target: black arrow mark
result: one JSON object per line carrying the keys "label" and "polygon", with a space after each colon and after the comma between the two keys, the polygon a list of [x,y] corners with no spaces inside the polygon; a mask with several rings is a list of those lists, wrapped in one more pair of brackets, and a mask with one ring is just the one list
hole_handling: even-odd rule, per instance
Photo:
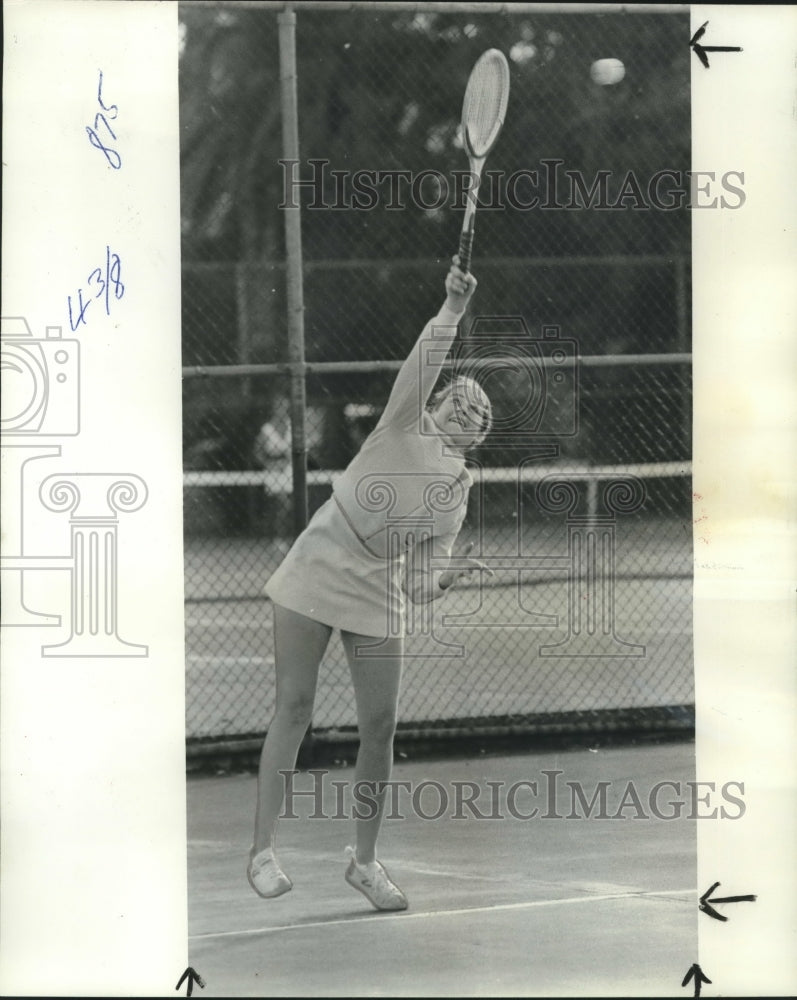
{"label": "black arrow mark", "polygon": [[191,998],[194,983],[197,983],[200,987],[204,989],[205,983],[201,977],[192,967],[188,967],[181,976],[174,990],[179,990],[185,980],[187,979],[187,991],[186,996]]}
{"label": "black arrow mark", "polygon": [[694,978],[694,996],[699,998],[701,990],[701,983],[706,983],[711,984],[712,981],[706,977],[697,963],[694,963],[688,971],[682,982],[682,987],[685,987],[692,978]]}
{"label": "black arrow mark", "polygon": [[[699,903],[699,909],[715,919],[722,921],[728,921],[727,917],[717,912],[712,905],[708,901],[714,891],[721,883],[715,882],[701,897]],[[755,901],[757,896],[749,894],[719,898],[712,898],[712,904],[739,902],[740,901]]]}
{"label": "black arrow mark", "polygon": [[741,47],[735,46],[708,46],[700,45],[699,41],[704,35],[709,22],[707,21],[697,30],[690,40],[690,46],[694,51],[705,68],[709,68],[709,60],[706,52],[738,52],[743,51]]}

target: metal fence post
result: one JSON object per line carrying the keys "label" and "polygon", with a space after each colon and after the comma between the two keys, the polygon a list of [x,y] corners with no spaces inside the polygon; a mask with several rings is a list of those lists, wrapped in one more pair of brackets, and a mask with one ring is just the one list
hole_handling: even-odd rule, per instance
{"label": "metal fence post", "polygon": [[[297,536],[306,527],[308,507],[306,467],[307,462],[303,278],[301,231],[301,208],[298,200],[284,208],[285,218],[287,285],[287,320],[290,378],[294,531]],[[296,17],[292,4],[278,14],[283,154],[287,160],[299,162],[299,155],[296,53],[295,35]]]}
{"label": "metal fence post", "polygon": [[[307,524],[308,514],[307,471],[305,354],[304,333],[303,268],[301,233],[301,208],[298,198],[295,203],[286,204],[285,211],[288,351],[289,354],[294,535],[298,536]],[[296,52],[296,17],[293,6],[289,4],[278,14],[283,155],[289,161],[299,161],[298,117]],[[312,761],[314,751],[313,724],[311,720],[300,747],[297,762],[300,767],[308,766]]]}
{"label": "metal fence post", "polygon": [[[676,350],[680,353],[691,353],[690,330],[690,315],[688,306],[687,261],[682,253],[675,257],[676,332]],[[682,430],[682,446],[684,454],[691,454],[692,416],[692,396],[691,389],[687,392],[683,392],[681,410]]]}

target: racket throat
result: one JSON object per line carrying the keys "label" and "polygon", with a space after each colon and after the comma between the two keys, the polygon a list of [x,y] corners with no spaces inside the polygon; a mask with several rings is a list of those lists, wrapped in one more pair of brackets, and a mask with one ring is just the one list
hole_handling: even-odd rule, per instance
{"label": "racket throat", "polygon": [[468,187],[464,192],[465,200],[465,214],[463,224],[463,231],[470,219],[475,213],[478,204],[479,190],[481,185],[482,177],[483,160],[470,159],[470,172],[469,176],[472,183]]}

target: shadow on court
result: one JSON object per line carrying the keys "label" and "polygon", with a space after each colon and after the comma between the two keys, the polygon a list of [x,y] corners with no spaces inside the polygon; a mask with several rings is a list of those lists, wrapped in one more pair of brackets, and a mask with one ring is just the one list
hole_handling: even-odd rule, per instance
{"label": "shadow on court", "polygon": [[[290,806],[294,817],[280,820],[277,852],[295,888],[276,900],[262,900],[253,893],[245,877],[255,798],[254,775],[188,778],[189,961],[206,983],[202,996],[554,996],[673,996],[697,955],[696,836],[689,782],[694,780],[694,748],[691,741],[654,745],[396,763],[379,855],[410,900],[410,909],[400,914],[381,914],[344,882],[344,847],[353,839],[351,767],[298,773]],[[368,809],[366,789],[359,808]]]}

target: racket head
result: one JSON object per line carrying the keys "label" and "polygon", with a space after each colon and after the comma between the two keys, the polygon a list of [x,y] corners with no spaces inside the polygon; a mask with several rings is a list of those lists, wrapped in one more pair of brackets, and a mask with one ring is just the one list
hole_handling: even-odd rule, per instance
{"label": "racket head", "polygon": [[480,159],[486,157],[499,135],[504,122],[508,101],[510,80],[509,65],[503,53],[497,49],[489,49],[481,55],[472,69],[467,85],[463,103],[461,125],[462,137],[467,153],[471,158]]}

